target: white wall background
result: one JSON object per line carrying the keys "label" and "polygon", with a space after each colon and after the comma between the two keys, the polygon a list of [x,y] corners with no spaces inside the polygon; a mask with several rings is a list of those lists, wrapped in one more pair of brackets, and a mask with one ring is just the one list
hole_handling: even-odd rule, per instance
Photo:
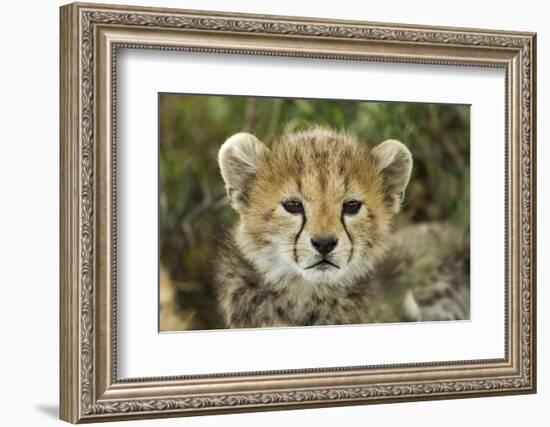
{"label": "white wall background", "polygon": [[[7,2],[2,6],[0,85],[0,307],[1,332],[0,367],[0,419],[2,425],[44,426],[57,424],[58,380],[58,193],[58,8],[62,3],[56,0]],[[484,2],[467,0],[452,3],[429,1],[360,2],[355,0],[328,2],[297,0],[281,0],[270,2],[228,0],[133,0],[132,4],[200,9],[424,24],[534,31],[538,32],[538,165],[538,255],[538,296],[539,306],[538,325],[539,391],[538,395],[500,397],[293,411],[272,412],[153,421],[128,422],[123,425],[178,425],[197,426],[232,425],[246,426],[313,425],[357,425],[456,426],[492,424],[501,426],[524,425],[535,426],[547,423],[550,400],[550,378],[547,367],[550,354],[550,337],[546,336],[550,320],[550,293],[546,285],[550,278],[550,268],[545,260],[550,256],[549,223],[543,219],[550,217],[550,195],[546,189],[550,179],[550,169],[543,166],[550,161],[550,150],[545,143],[549,138],[550,125],[542,119],[550,116],[550,100],[546,76],[550,75],[550,31],[543,2],[533,0]]]}

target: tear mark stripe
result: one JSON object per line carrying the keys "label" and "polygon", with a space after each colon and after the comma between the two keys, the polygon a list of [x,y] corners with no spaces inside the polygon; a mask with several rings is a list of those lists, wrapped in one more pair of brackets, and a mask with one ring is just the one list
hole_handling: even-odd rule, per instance
{"label": "tear mark stripe", "polygon": [[301,215],[302,220],[300,229],[299,230],[295,238],[294,247],[294,255],[295,261],[298,265],[297,248],[297,243],[304,228],[306,223],[306,217],[304,212],[302,212]]}
{"label": "tear mark stripe", "polygon": [[353,240],[349,232],[345,223],[344,215],[342,212],[341,219],[341,223],[348,238],[350,242],[351,246],[350,254],[348,259],[348,263],[350,262],[353,256],[354,247]]}

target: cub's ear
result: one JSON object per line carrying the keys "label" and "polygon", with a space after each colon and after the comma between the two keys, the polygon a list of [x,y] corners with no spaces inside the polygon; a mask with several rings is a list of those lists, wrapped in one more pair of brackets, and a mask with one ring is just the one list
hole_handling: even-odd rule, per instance
{"label": "cub's ear", "polygon": [[218,154],[218,161],[228,196],[233,207],[236,211],[240,211],[240,209],[247,199],[249,187],[255,176],[260,161],[267,156],[269,149],[253,135],[243,132],[234,135],[227,139],[221,147]]}
{"label": "cub's ear", "polygon": [[400,210],[401,203],[404,198],[404,193],[409,181],[411,175],[413,164],[413,159],[409,149],[402,143],[396,140],[386,140],[372,149],[371,153],[379,169],[384,183],[385,193],[385,197],[389,204],[391,209],[395,214]]}

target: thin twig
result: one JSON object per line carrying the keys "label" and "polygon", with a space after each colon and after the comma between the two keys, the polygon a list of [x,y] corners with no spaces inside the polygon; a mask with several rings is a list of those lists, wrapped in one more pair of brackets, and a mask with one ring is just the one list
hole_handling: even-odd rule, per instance
{"label": "thin twig", "polygon": [[280,118],[282,111],[283,99],[274,99],[272,105],[273,105],[271,114],[270,119],[266,133],[263,140],[265,143],[269,144],[273,138],[280,120]]}
{"label": "thin twig", "polygon": [[181,228],[187,240],[192,247],[195,242],[193,230],[193,225],[205,214],[212,209],[216,210],[226,205],[227,201],[226,193],[224,192],[218,194],[212,197],[212,196],[209,190],[203,187],[202,190],[204,196],[200,203],[194,206],[185,217],[181,220]]}
{"label": "thin twig", "polygon": [[252,97],[247,99],[244,122],[243,130],[247,132],[254,133],[256,125],[257,117],[257,99]]}

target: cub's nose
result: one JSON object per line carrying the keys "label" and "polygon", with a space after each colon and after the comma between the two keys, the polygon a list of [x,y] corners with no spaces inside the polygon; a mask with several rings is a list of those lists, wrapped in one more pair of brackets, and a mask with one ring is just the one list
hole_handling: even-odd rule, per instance
{"label": "cub's nose", "polygon": [[333,236],[315,236],[311,238],[311,243],[316,250],[321,254],[325,255],[331,252],[336,246],[338,242],[337,238]]}

